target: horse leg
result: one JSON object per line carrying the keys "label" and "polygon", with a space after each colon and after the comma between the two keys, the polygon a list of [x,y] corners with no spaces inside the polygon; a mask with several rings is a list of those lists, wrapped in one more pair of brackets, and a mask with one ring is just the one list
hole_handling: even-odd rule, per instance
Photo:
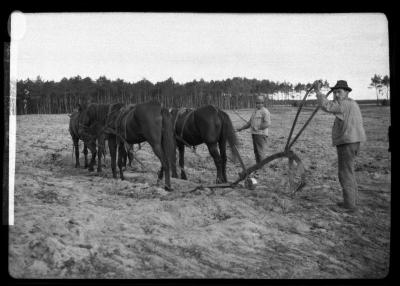
{"label": "horse leg", "polygon": [[226,167],[227,162],[226,145],[226,141],[224,140],[220,140],[219,143],[219,148],[221,157],[222,173],[223,182],[225,183],[227,182]]}
{"label": "horse leg", "polygon": [[181,171],[181,179],[186,180],[187,180],[187,178],[186,174],[184,170],[184,160],[185,146],[182,144],[178,144],[179,158],[179,164]]}
{"label": "horse leg", "polygon": [[158,180],[162,180],[164,175],[164,170],[163,166],[161,166],[159,171],[157,172],[158,178]]}
{"label": "horse leg", "polygon": [[113,178],[117,178],[116,167],[116,148],[117,148],[116,144],[116,140],[115,136],[110,136],[109,140],[108,141],[109,151],[110,153],[111,167],[113,175]]}
{"label": "horse leg", "polygon": [[104,139],[104,145],[102,147],[102,151],[103,151],[102,155],[104,159],[102,163],[102,167],[107,167],[106,164],[106,139]]}
{"label": "horse leg", "polygon": [[133,157],[134,156],[131,150],[130,149],[127,153],[127,155],[129,160],[128,167],[129,165],[132,169],[132,165]]}
{"label": "horse leg", "polygon": [[161,180],[164,173],[165,171],[165,190],[167,191],[171,191],[170,176],[170,168],[165,155],[162,149],[161,143],[154,143],[156,144],[151,144],[153,151],[155,154],[159,159],[161,163],[161,168],[158,174],[159,181],[160,180]]}
{"label": "horse leg", "polygon": [[[126,154],[121,154],[122,153],[121,152],[118,148],[118,158],[121,157],[121,165],[123,167],[126,169],[127,161],[127,156]],[[120,154],[122,155],[120,157]]]}
{"label": "horse leg", "polygon": [[172,161],[170,166],[173,179],[174,178],[178,178],[177,170],[176,161],[176,149],[175,147],[175,151],[173,155],[173,160],[170,161]]}
{"label": "horse leg", "polygon": [[222,160],[220,155],[218,151],[217,143],[207,143],[207,145],[209,152],[213,158],[217,169],[217,177],[216,182],[217,184],[225,182],[224,181],[222,175]]}
{"label": "horse leg", "polygon": [[91,162],[90,162],[88,170],[91,172],[94,171],[94,166],[96,162],[96,157],[97,153],[96,148],[96,143],[94,142],[92,142],[88,147],[90,150],[92,154]]}
{"label": "horse leg", "polygon": [[[159,158],[161,163],[162,163],[160,169],[157,173],[158,179],[158,181],[161,181],[163,179],[164,175],[164,171],[163,164],[159,156],[156,154],[158,158]],[[154,148],[153,149],[154,151]]]}
{"label": "horse leg", "polygon": [[102,172],[102,168],[101,159],[104,153],[103,146],[103,144],[100,138],[98,141],[98,162],[97,173]]}
{"label": "horse leg", "polygon": [[85,169],[88,168],[88,157],[87,159],[88,153],[88,148],[86,143],[84,143],[84,147],[83,152],[85,161],[84,166]]}
{"label": "horse leg", "polygon": [[171,166],[170,166],[173,179],[174,178],[178,178],[176,163],[176,153],[172,156],[174,156],[174,160],[171,162]]}
{"label": "horse leg", "polygon": [[120,172],[120,176],[121,180],[124,180],[123,171],[123,157],[126,164],[126,153],[125,148],[123,143],[119,143],[121,144],[118,144],[118,167]]}
{"label": "horse leg", "polygon": [[73,143],[75,150],[75,158],[76,162],[75,164],[75,168],[78,168],[80,166],[79,157],[79,139],[75,137],[73,139]]}

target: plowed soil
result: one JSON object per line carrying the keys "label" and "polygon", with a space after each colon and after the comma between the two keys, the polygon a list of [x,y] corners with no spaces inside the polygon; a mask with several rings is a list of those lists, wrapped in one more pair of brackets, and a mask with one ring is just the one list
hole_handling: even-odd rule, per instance
{"label": "plowed soil", "polygon": [[[279,159],[266,165],[254,175],[259,185],[252,191],[241,185],[235,188],[200,189],[194,192],[188,192],[199,184],[210,184],[216,180],[215,167],[205,145],[198,146],[195,153],[186,148],[186,170],[189,180],[172,179],[173,192],[167,193],[157,181],[156,172],[161,165],[146,142],[135,154],[146,168],[136,162],[125,171],[126,180],[112,179],[108,154],[105,167],[101,175],[82,168],[75,168],[67,115],[24,115],[17,118],[15,189],[15,225],[10,227],[9,254],[9,273],[16,278],[381,278],[386,276],[389,268],[391,180],[390,155],[388,148],[387,130],[390,123],[390,111],[387,107],[361,106],[368,141],[362,145],[356,164],[356,174],[359,185],[358,199],[359,211],[354,214],[345,212],[335,204],[343,199],[337,176],[337,155],[330,138],[334,117],[320,111],[291,149],[302,159],[306,170],[307,184],[302,190],[290,197],[287,159]],[[268,140],[270,155],[283,150],[296,112],[292,107],[270,107],[272,123]],[[250,131],[237,133],[241,143],[239,150],[247,167],[255,164]],[[240,170],[240,164],[228,161],[228,180],[235,181]],[[244,123],[234,112],[228,112],[236,128]],[[297,131],[312,112],[308,109],[300,116]],[[252,110],[238,110],[242,117],[249,118]]]}

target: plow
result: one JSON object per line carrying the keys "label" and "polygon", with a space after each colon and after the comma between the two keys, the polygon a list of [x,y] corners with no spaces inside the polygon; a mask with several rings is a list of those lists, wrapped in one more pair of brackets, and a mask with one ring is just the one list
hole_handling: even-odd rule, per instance
{"label": "plow", "polygon": [[[246,167],[236,147],[234,147],[238,157],[242,170],[239,174],[239,177],[234,181],[230,183],[200,185],[189,191],[192,192],[206,188],[210,189],[219,188],[233,188],[237,187],[239,183],[243,181],[246,188],[250,189],[254,189],[257,182],[251,175],[253,173],[263,168],[267,164],[277,159],[284,158],[288,158],[288,170],[290,190],[290,196],[294,196],[299,191],[306,185],[306,180],[304,164],[302,162],[299,156],[294,153],[291,149],[300,136],[309,124],[320,108],[320,106],[316,107],[299,131],[296,136],[292,139],[293,132],[295,128],[298,118],[309,94],[315,88],[315,84],[307,90],[307,91],[298,107],[297,112],[292,125],[283,151],[271,155],[265,158],[258,163],[249,167]],[[300,180],[296,182],[296,174],[299,174]],[[245,119],[234,111],[241,119],[247,122]],[[327,97],[331,92],[329,90]]]}

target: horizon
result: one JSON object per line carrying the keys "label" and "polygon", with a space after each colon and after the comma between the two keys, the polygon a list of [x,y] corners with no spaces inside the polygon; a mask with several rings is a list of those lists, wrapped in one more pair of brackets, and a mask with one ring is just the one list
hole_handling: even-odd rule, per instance
{"label": "horizon", "polygon": [[12,17],[12,45],[16,60],[13,76],[17,80],[34,80],[39,75],[43,81],[59,81],[63,78],[79,77],[95,80],[102,76],[110,80],[121,79],[131,84],[145,79],[154,84],[171,78],[178,84],[203,80],[207,82],[239,78],[288,82],[294,86],[298,83],[308,84],[317,79],[327,80],[332,87],[339,79],[347,80],[355,99],[376,99],[375,90],[368,87],[374,74],[390,77],[389,66],[388,25],[386,15],[377,13],[317,14],[224,14],[168,13],[52,13],[44,14],[13,12]]}

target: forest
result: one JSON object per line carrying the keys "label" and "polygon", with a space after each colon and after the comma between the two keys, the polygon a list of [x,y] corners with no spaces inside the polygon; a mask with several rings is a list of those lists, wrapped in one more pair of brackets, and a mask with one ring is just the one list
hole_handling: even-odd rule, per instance
{"label": "forest", "polygon": [[[77,76],[68,79],[64,78],[58,82],[52,81],[43,81],[39,76],[34,80],[18,80],[17,85],[17,114],[50,114],[69,113],[73,111],[79,103],[85,103],[89,102],[104,103],[123,102],[127,104],[131,103],[135,104],[152,100],[157,101],[167,107],[184,107],[195,108],[205,104],[212,104],[224,109],[254,108],[255,97],[260,94],[265,96],[267,105],[274,104],[288,104],[301,99],[301,95],[311,87],[312,83],[299,83],[295,85],[288,82],[276,82],[268,80],[261,80],[236,77],[219,81],[194,80],[183,84],[176,82],[171,78],[154,84],[145,78],[132,84],[121,79],[111,80],[102,75],[96,81],[88,77],[84,78]],[[325,87],[329,86],[327,81],[323,81]]]}

